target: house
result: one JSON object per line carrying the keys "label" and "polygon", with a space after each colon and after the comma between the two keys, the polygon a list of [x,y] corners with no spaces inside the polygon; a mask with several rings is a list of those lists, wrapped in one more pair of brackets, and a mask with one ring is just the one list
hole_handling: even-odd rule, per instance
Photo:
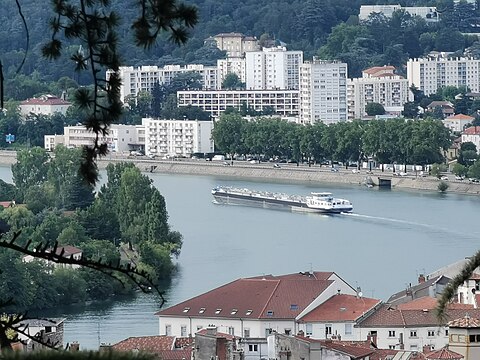
{"label": "house", "polygon": [[469,360],[480,359],[480,321],[477,314],[471,317],[468,314],[464,316],[451,321],[448,324],[450,330],[448,347],[451,351],[464,356],[461,358],[457,357],[453,357],[450,359],[460,359]]}
{"label": "house", "polygon": [[472,123],[475,119],[474,117],[462,114],[456,114],[458,115],[454,115],[450,116],[442,121],[445,127],[449,129],[453,132],[459,133],[463,131],[467,125]]}
{"label": "house", "polygon": [[52,115],[55,113],[59,113],[65,115],[67,110],[71,105],[71,103],[65,100],[52,95],[46,94],[48,95],[43,95],[38,98],[32,98],[21,102],[19,108],[20,108],[20,112],[24,117],[30,114],[43,115]]}
{"label": "house", "polygon": [[427,111],[432,112],[438,107],[442,110],[443,118],[454,115],[454,107],[452,103],[448,101],[432,101],[427,107]]}
{"label": "house", "polygon": [[193,338],[178,338],[171,336],[144,336],[142,337],[130,337],[111,346],[112,350],[124,352],[142,352],[154,355],[163,360],[188,360],[192,359],[192,354]]}
{"label": "house", "polygon": [[[52,318],[50,319],[23,319],[19,324],[19,329],[22,333],[18,332],[18,339],[24,343],[24,350],[29,351],[43,349],[47,348],[44,344],[50,345],[50,347],[63,348],[64,324],[65,318]],[[39,340],[40,341],[35,341],[32,337]]]}
{"label": "house", "polygon": [[334,272],[315,272],[311,271],[277,276],[271,275],[247,278],[242,278],[158,312],[159,319],[160,335],[179,336],[187,336],[212,325],[228,334],[244,338],[264,338],[274,331],[289,335],[297,333],[297,326],[296,317],[301,314],[306,314],[336,294],[343,294],[356,295],[355,290]]}
{"label": "house", "polygon": [[474,309],[472,305],[467,308],[457,306],[449,306],[446,314],[447,318],[445,322],[438,320],[435,310],[427,308],[423,309],[416,308],[403,310],[398,307],[392,306],[388,304],[384,304],[380,308],[367,318],[361,320],[357,326],[361,329],[362,333],[367,333],[376,338],[378,348],[385,349],[398,349],[418,352],[427,344],[432,350],[439,349],[448,344],[449,338],[449,332],[448,321],[464,316],[466,312],[475,316],[480,316],[480,309]]}
{"label": "house", "polygon": [[480,307],[480,273],[473,273],[463,284],[458,287],[457,292],[457,302],[464,304],[472,304],[476,309]]}
{"label": "house", "polygon": [[367,333],[362,337],[359,329],[354,327],[361,318],[366,316],[375,310],[376,307],[380,306],[381,301],[376,299],[366,298],[358,295],[336,294],[324,302],[314,309],[304,315],[300,314],[297,318],[299,330],[304,332],[305,335],[314,339],[365,340]]}
{"label": "house", "polygon": [[426,296],[429,296],[435,299],[439,293],[440,295],[450,280],[448,277],[441,275],[427,279],[423,274],[420,274],[418,280],[418,284],[413,286],[410,283],[406,288],[406,289],[392,295],[387,301],[390,305],[396,305]]}
{"label": "house", "polygon": [[[60,246],[56,248],[55,254],[62,257],[76,260],[80,260],[83,255],[83,251],[76,247],[68,245],[64,246]],[[81,266],[77,264],[68,264],[58,263],[50,261],[43,259],[39,259],[31,255],[27,255],[22,258],[24,262],[30,262],[37,259],[38,260],[44,261],[48,264],[57,267],[76,269],[80,268]],[[53,249],[47,249],[46,252],[48,253],[52,252]]]}
{"label": "house", "polygon": [[428,360],[442,360],[446,359],[455,360],[459,360],[464,359],[464,356],[453,351],[449,350],[448,346],[446,346],[439,350],[431,352],[425,355],[425,359]]}
{"label": "house", "polygon": [[469,142],[471,142],[476,145],[477,151],[478,154],[480,151],[480,127],[476,126],[472,126],[467,128],[463,131],[461,135],[462,143]]}
{"label": "house", "polygon": [[238,338],[228,334],[217,332],[216,327],[211,326],[201,330],[195,334],[195,342],[193,358],[197,360],[208,360],[212,359],[225,360],[243,360],[244,349],[238,346]]}

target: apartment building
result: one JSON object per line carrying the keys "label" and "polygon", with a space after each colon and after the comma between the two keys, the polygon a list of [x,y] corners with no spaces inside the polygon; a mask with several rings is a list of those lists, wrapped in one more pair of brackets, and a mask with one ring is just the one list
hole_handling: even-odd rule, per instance
{"label": "apartment building", "polygon": [[287,51],[286,47],[278,46],[280,47],[265,48],[261,51],[253,51],[245,53],[246,67],[246,88],[250,90],[258,90],[281,89],[297,90],[299,87],[299,70],[300,66],[303,62],[303,51]]}
{"label": "apartment building", "polygon": [[[100,143],[107,143],[109,152],[115,152],[119,153],[123,152],[127,152],[134,149],[140,149],[144,143],[144,132],[141,126],[131,125],[112,124],[106,136],[100,138]],[[78,126],[70,126],[64,127],[64,135],[46,135],[44,147],[48,151],[53,151],[56,145],[61,144],[69,148],[75,148],[93,145],[96,135],[92,130],[87,130],[85,126],[80,125]]]}
{"label": "apartment building", "polygon": [[312,124],[320,121],[329,124],[347,120],[347,64],[337,61],[327,61],[314,58],[313,61],[303,63],[300,67],[300,122],[304,124]]}
{"label": "apartment building", "polygon": [[436,7],[432,6],[422,7],[403,7],[398,4],[394,5],[363,5],[360,7],[359,20],[363,21],[368,20],[369,16],[373,14],[378,14],[380,13],[387,17],[391,17],[395,11],[403,10],[407,12],[413,16],[418,16],[422,18],[428,22],[435,22],[439,21],[439,15],[437,11]]}
{"label": "apartment building", "polygon": [[407,77],[409,86],[413,85],[418,89],[423,91],[426,96],[436,93],[438,89],[447,86],[466,87],[472,92],[480,92],[480,59],[467,58],[463,57],[459,58],[448,58],[439,56],[437,57],[430,57],[409,59],[407,63]]}
{"label": "apartment building", "polygon": [[217,119],[228,107],[240,110],[242,106],[247,106],[259,112],[271,109],[277,114],[281,116],[290,116],[297,117],[299,114],[299,90],[219,90],[215,91],[177,91],[177,103],[179,107],[184,106],[192,106],[199,107],[210,114],[212,118]]}
{"label": "apartment building", "polygon": [[413,95],[409,88],[408,80],[394,73],[396,67],[390,66],[385,66],[381,67],[374,67],[364,70],[361,78],[347,79],[347,94],[348,120],[359,119],[364,119],[367,115],[366,110],[366,105],[373,102],[382,104],[388,114],[400,115],[403,110],[403,106],[406,102],[413,101]]}
{"label": "apartment building", "polygon": [[218,78],[217,87],[220,91],[223,82],[227,75],[232,73],[237,75],[241,82],[246,83],[246,63],[245,58],[233,57],[234,58],[221,59],[217,60]]}
{"label": "apartment building", "polygon": [[[124,101],[127,96],[131,95],[136,96],[141,91],[147,91],[151,92],[156,84],[169,84],[173,78],[179,74],[188,73],[197,73],[201,75],[202,85],[204,89],[218,89],[218,78],[217,67],[212,67],[196,64],[190,64],[185,66],[175,65],[167,65],[163,67],[153,66],[127,67],[120,67],[119,71],[122,82],[120,90],[121,100]],[[113,70],[107,70],[106,77],[108,80]]]}
{"label": "apartment building", "polygon": [[214,151],[214,144],[211,135],[214,126],[213,121],[185,120],[169,120],[163,119],[143,118],[142,121],[145,131],[145,154],[159,156],[189,156],[194,153],[199,152],[205,153]]}
{"label": "apartment building", "polygon": [[260,47],[256,38],[257,37],[246,36],[241,33],[222,33],[214,36],[213,35],[213,39],[216,43],[216,45],[219,49],[227,52],[227,56],[231,58],[234,57],[244,57],[246,52],[252,51],[256,51],[260,50]]}

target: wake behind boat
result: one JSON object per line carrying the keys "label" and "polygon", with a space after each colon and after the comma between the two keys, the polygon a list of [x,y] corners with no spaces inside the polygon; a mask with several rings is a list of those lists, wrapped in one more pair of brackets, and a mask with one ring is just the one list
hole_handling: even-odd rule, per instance
{"label": "wake behind boat", "polygon": [[228,204],[245,205],[276,209],[285,209],[293,211],[313,212],[322,213],[335,213],[350,212],[354,209],[351,202],[345,199],[334,198],[332,194],[328,192],[312,192],[309,196],[291,195],[281,193],[277,193],[258,191],[240,188],[218,186],[212,189],[212,194],[216,202],[220,204]]}

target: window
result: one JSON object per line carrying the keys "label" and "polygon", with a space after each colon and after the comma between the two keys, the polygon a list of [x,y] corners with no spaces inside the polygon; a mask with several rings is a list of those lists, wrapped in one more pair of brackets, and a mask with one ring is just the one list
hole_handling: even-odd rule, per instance
{"label": "window", "polygon": [[247,310],[246,312],[246,316],[247,316],[251,315],[253,311],[251,310]]}
{"label": "window", "polygon": [[411,330],[410,333],[410,337],[417,337],[417,331],[415,330]]}
{"label": "window", "polygon": [[394,350],[395,349],[395,345],[389,345],[389,349]]}
{"label": "window", "polygon": [[183,309],[183,313],[187,313],[190,309],[190,307],[186,307]]}
{"label": "window", "polygon": [[274,313],[273,310],[268,310],[266,313],[267,316],[273,316]]}
{"label": "window", "polygon": [[200,308],[199,313],[199,314],[203,314],[204,313],[206,309],[204,308]]}
{"label": "window", "polygon": [[52,332],[52,327],[50,326],[46,326],[45,328],[45,332],[48,333]]}
{"label": "window", "polygon": [[221,314],[219,313],[223,310],[221,309],[216,309],[215,314]]}
{"label": "window", "polygon": [[347,323],[346,325],[345,323],[345,335],[351,335],[352,333],[352,324]]}
{"label": "window", "polygon": [[435,331],[433,330],[428,330],[427,332],[427,336],[430,337],[434,337],[435,335]]}
{"label": "window", "polygon": [[186,337],[187,335],[187,327],[184,325],[182,325],[181,328],[181,337]]}
{"label": "window", "polygon": [[204,327],[200,325],[199,326],[198,324],[196,328],[198,332],[200,330]]}
{"label": "window", "polygon": [[235,315],[238,311],[238,309],[232,309],[231,314],[231,315]]}
{"label": "window", "polygon": [[266,328],[265,331],[265,337],[269,336],[272,332],[272,329],[270,328]]}
{"label": "window", "polygon": [[165,327],[165,335],[167,336],[171,336],[171,325],[167,324]]}
{"label": "window", "polygon": [[395,331],[393,330],[389,330],[388,335],[390,337],[395,337]]}
{"label": "window", "polygon": [[327,337],[332,334],[332,325],[330,324],[326,324],[325,327],[325,337]]}
{"label": "window", "polygon": [[254,345],[249,345],[249,351],[252,352],[257,352],[258,350],[258,345],[256,344],[252,344]]}
{"label": "window", "polygon": [[289,328],[288,328],[284,329],[285,336],[286,335],[291,335],[291,329]]}
{"label": "window", "polygon": [[234,335],[234,327],[229,327],[228,330],[229,335]]}
{"label": "window", "polygon": [[245,338],[249,338],[250,336],[250,330],[249,328],[245,328],[244,331],[244,336]]}
{"label": "window", "polygon": [[307,323],[306,326],[306,334],[307,336],[311,336],[313,334],[312,325],[311,323]]}
{"label": "window", "polygon": [[298,310],[298,305],[296,304],[291,304],[290,306],[290,310]]}

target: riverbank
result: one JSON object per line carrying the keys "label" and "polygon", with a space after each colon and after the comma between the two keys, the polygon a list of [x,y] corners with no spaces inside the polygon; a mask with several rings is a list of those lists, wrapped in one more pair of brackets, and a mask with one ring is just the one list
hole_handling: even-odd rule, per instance
{"label": "riverbank", "polygon": [[[375,171],[371,174],[367,174],[365,170],[361,170],[360,173],[354,173],[350,170],[342,169],[333,173],[329,167],[321,167],[316,165],[311,167],[305,165],[297,166],[290,164],[284,164],[279,168],[274,168],[271,163],[253,164],[237,161],[232,165],[225,166],[224,162],[209,162],[202,160],[183,159],[174,161],[168,160],[153,160],[142,157],[122,157],[109,155],[98,162],[100,168],[105,168],[108,164],[122,161],[133,162],[141,171],[170,174],[205,175],[238,178],[265,179],[272,179],[288,181],[341,184],[355,186],[364,185],[368,181],[378,186],[380,178],[390,180],[392,188],[406,189],[420,191],[438,191],[439,180],[433,177],[418,177],[414,175],[402,177],[395,176],[390,172]],[[455,193],[473,195],[480,195],[480,184],[466,181],[457,181],[452,178],[448,183],[447,193]],[[16,151],[0,151],[0,165],[11,165],[16,163]]]}

